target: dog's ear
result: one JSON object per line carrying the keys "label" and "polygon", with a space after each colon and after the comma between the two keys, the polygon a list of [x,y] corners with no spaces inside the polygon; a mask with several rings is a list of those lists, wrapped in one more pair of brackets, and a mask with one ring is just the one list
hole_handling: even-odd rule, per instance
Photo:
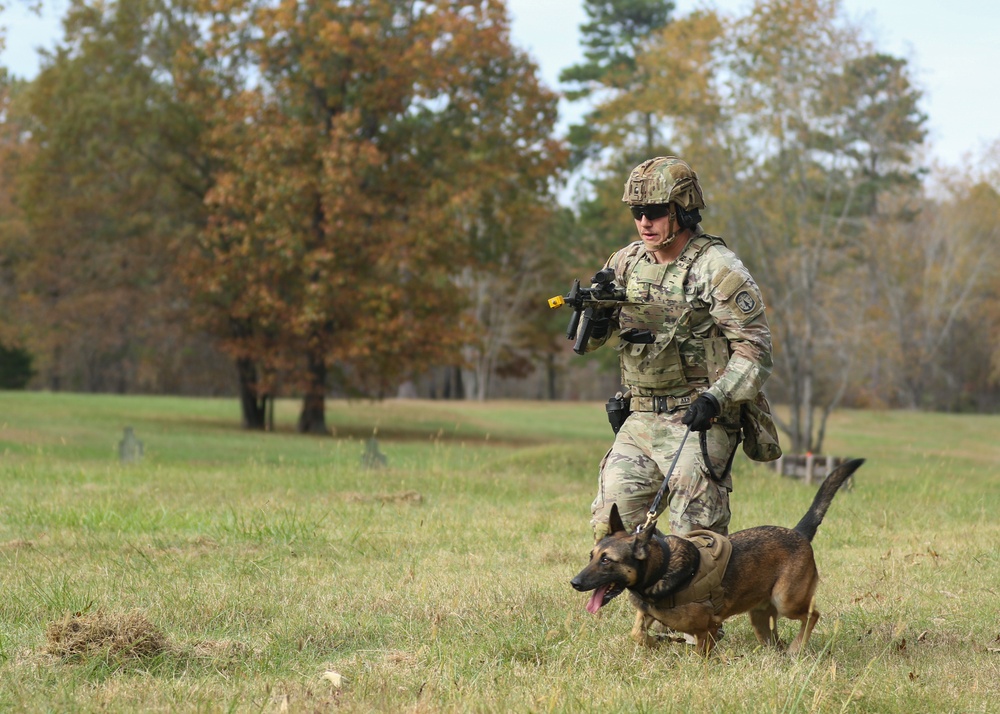
{"label": "dog's ear", "polygon": [[633,542],[632,549],[633,557],[639,560],[643,560],[647,559],[649,551],[649,545],[652,535],[655,530],[655,525],[651,524],[638,531]]}
{"label": "dog's ear", "polygon": [[616,502],[612,506],[609,518],[609,522],[610,534],[621,532],[626,530],[619,513]]}

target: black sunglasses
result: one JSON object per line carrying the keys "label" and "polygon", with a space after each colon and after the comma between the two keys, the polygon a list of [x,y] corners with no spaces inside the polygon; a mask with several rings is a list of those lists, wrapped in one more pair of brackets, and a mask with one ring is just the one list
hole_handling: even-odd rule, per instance
{"label": "black sunglasses", "polygon": [[650,221],[654,221],[669,214],[670,213],[669,202],[662,204],[640,205],[629,206],[632,215],[635,220],[640,220],[644,214]]}

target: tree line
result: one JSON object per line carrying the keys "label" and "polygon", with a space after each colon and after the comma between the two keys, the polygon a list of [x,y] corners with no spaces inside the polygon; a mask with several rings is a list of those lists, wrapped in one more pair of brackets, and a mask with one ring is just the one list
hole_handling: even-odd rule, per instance
{"label": "tree line", "polygon": [[707,192],[706,230],[723,236],[761,283],[774,332],[776,367],[768,392],[791,407],[785,426],[797,451],[821,446],[826,415],[840,404],[990,411],[1000,402],[1000,311],[996,306],[1000,149],[987,150],[959,169],[928,166],[927,120],[908,60],[885,53],[848,19],[837,0],[759,0],[739,17],[701,10],[679,17],[665,0],[585,0],[584,61],[563,70],[560,90],[584,107],[582,120],[560,136],[557,90],[545,86],[531,57],[511,42],[508,12],[502,0],[387,0],[304,2],[293,0],[71,0],[64,21],[65,35],[33,80],[0,74],[0,348],[33,362],[33,387],[128,392],[239,393],[246,427],[267,428],[275,395],[301,396],[300,431],[323,432],[326,395],[384,397],[406,388],[424,396],[485,399],[496,395],[499,383],[543,374],[541,396],[563,399],[570,374],[594,365],[569,353],[563,315],[549,314],[544,299],[594,272],[610,252],[631,239],[633,228],[619,198],[629,168],[648,156],[678,153],[695,166]]}

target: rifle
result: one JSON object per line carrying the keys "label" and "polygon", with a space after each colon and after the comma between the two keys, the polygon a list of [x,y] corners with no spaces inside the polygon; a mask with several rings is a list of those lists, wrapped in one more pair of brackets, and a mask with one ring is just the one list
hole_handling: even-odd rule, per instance
{"label": "rifle", "polygon": [[554,296],[548,300],[549,308],[556,309],[565,304],[569,305],[574,309],[566,333],[567,339],[576,340],[573,350],[580,355],[584,354],[593,329],[593,322],[598,312],[616,308],[626,301],[624,288],[617,287],[614,283],[615,274],[614,269],[609,267],[598,271],[591,280],[592,288],[581,287],[579,279],[574,280],[571,290],[564,296]]}

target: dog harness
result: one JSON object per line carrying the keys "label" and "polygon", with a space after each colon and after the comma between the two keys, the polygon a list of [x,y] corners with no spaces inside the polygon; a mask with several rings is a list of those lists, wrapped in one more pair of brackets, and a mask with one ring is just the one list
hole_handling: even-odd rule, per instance
{"label": "dog harness", "polygon": [[729,562],[733,547],[728,537],[706,530],[695,530],[681,537],[687,540],[697,547],[700,555],[698,566],[689,582],[683,587],[664,599],[663,603],[671,608],[695,602],[710,602],[716,615],[721,611],[724,593],[721,584]]}

